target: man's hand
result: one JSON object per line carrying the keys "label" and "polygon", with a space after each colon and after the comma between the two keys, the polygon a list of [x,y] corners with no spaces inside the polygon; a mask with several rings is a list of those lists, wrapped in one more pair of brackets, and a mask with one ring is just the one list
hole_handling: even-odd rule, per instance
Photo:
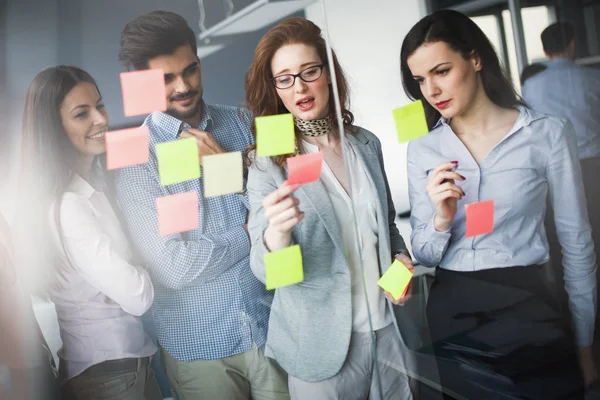
{"label": "man's hand", "polygon": [[188,138],[195,138],[198,147],[199,159],[199,164],[202,165],[202,156],[208,155],[221,154],[225,152],[212,136],[210,133],[196,129],[192,128],[188,130],[181,132],[180,137],[181,139]]}

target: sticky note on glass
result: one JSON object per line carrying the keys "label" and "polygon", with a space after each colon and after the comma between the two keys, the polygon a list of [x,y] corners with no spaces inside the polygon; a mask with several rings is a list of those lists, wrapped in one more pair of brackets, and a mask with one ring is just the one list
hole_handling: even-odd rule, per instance
{"label": "sticky note on glass", "polygon": [[422,102],[423,101],[419,100],[410,104],[393,110],[393,114],[396,126],[398,137],[400,143],[411,141],[425,135],[429,132]]}
{"label": "sticky note on glass", "polygon": [[405,295],[409,284],[413,275],[413,271],[407,268],[402,262],[395,260],[383,276],[379,279],[378,284],[381,288],[390,293],[395,300],[398,300]]}
{"label": "sticky note on glass", "polygon": [[278,251],[266,254],[264,258],[265,263],[266,283],[266,289],[270,290],[302,282],[304,279],[301,250],[299,245],[294,245]]}
{"label": "sticky note on glass", "polygon": [[294,153],[295,149],[295,140],[293,116],[290,114],[281,114],[279,115],[265,116],[255,118],[255,123],[257,135],[257,156],[274,156]]}
{"label": "sticky note on glass", "polygon": [[321,151],[310,153],[287,158],[288,176],[287,183],[293,185],[310,183],[318,180],[321,174],[323,159],[323,155]]}
{"label": "sticky note on glass", "polygon": [[465,205],[466,221],[466,237],[472,237],[493,232],[494,218],[494,201],[492,200],[468,204]]}
{"label": "sticky note on glass", "polygon": [[158,218],[159,235],[165,236],[177,233],[189,231],[198,228],[198,193],[194,191],[182,193],[156,198],[156,207]]}
{"label": "sticky note on glass", "polygon": [[234,193],[240,193],[243,189],[243,171],[242,156],[241,152],[232,152],[222,154],[203,156],[202,161],[203,165],[204,197],[211,197]]}
{"label": "sticky note on glass", "polygon": [[160,182],[163,186],[200,178],[201,172],[200,173],[199,157],[197,145],[195,138],[187,138],[179,140],[157,144],[155,148],[158,162]]}
{"label": "sticky note on glass", "polygon": [[120,73],[120,78],[122,91],[125,116],[133,116],[149,114],[155,111],[165,111],[167,108],[166,91],[164,77],[164,73],[162,69],[151,69],[139,71],[126,72]]}
{"label": "sticky note on glass", "polygon": [[146,163],[149,158],[149,130],[147,126],[140,126],[142,127],[107,132],[105,136],[107,169],[112,170],[128,166]]}

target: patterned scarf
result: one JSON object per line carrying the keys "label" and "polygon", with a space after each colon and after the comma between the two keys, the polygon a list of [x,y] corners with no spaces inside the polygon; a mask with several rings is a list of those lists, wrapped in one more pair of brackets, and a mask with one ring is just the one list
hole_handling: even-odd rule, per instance
{"label": "patterned scarf", "polygon": [[295,126],[298,128],[303,135],[313,137],[321,136],[326,134],[332,129],[333,125],[333,120],[331,116],[326,117],[321,119],[315,120],[304,120],[294,117]]}

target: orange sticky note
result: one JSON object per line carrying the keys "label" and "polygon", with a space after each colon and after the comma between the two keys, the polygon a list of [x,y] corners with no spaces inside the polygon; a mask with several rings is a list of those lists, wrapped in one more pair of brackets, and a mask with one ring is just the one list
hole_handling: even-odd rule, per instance
{"label": "orange sticky note", "polygon": [[466,204],[465,206],[466,220],[466,237],[472,237],[493,232],[494,218],[494,200],[489,200],[476,203]]}
{"label": "orange sticky note", "polygon": [[133,165],[142,164],[148,162],[149,156],[149,130],[147,126],[140,126],[142,127],[107,132],[105,136],[106,148],[107,169],[111,170]]}
{"label": "orange sticky note", "polygon": [[310,153],[287,158],[288,174],[287,183],[291,185],[311,183],[318,180],[321,174],[323,159],[323,155],[321,151],[318,152]]}
{"label": "orange sticky note", "polygon": [[125,117],[149,114],[155,111],[165,111],[167,108],[166,91],[164,79],[164,73],[162,69],[153,69],[149,70],[124,72],[120,74]]}
{"label": "orange sticky note", "polygon": [[198,228],[198,193],[194,191],[182,193],[156,198],[156,207],[158,216],[159,234],[165,236],[177,233],[189,231]]}
{"label": "orange sticky note", "polygon": [[413,270],[409,269],[401,262],[395,259],[390,267],[382,277],[378,280],[378,285],[391,294],[394,299],[398,300],[405,295],[413,275]]}

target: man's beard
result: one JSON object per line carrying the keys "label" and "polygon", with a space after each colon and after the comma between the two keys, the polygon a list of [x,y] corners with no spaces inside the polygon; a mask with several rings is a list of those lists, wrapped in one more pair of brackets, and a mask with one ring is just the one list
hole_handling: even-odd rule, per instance
{"label": "man's beard", "polygon": [[[189,118],[196,116],[201,111],[202,103],[201,98],[197,96],[196,100],[196,104],[190,109],[186,111],[181,111],[173,107],[166,110],[166,113],[182,121]],[[169,99],[171,101],[175,101],[179,99],[184,99],[191,96],[196,96],[198,92],[189,92],[182,95],[174,96]]]}

